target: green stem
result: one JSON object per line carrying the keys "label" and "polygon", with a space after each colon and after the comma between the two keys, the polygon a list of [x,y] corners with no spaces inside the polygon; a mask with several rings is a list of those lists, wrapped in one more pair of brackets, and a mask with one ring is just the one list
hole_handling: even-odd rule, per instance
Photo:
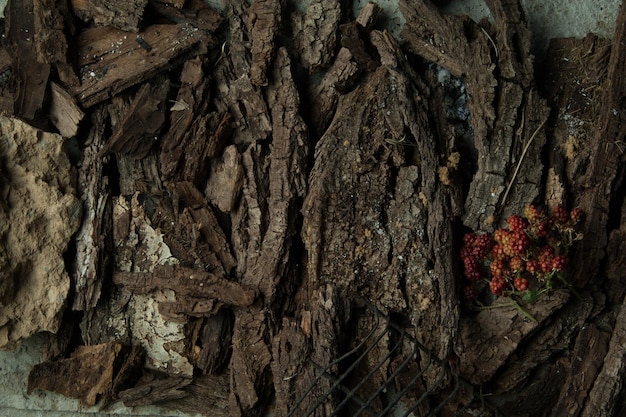
{"label": "green stem", "polygon": [[533,316],[526,310],[522,307],[514,300],[510,298],[510,304],[513,306],[527,318],[532,321],[538,322],[537,321],[535,317]]}

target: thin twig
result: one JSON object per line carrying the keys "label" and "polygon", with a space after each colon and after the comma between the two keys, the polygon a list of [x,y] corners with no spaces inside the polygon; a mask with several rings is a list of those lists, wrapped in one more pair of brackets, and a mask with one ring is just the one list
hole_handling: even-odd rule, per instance
{"label": "thin twig", "polygon": [[489,34],[483,27],[479,26],[480,28],[487,37],[493,46],[495,51],[496,58],[499,58],[499,54],[498,49],[496,44],[492,38]]}
{"label": "thin twig", "polygon": [[510,191],[518,173],[525,156],[531,144],[536,136],[540,130],[545,124],[547,119],[542,122],[534,132],[528,141],[523,150],[515,170],[511,179],[508,185],[501,203],[501,207],[505,206]]}

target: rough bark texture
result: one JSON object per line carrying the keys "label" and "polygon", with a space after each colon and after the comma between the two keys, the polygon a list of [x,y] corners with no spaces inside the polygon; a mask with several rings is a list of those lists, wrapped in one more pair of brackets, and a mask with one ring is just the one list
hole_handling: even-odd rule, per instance
{"label": "rough bark texture", "polygon": [[[13,146],[26,133],[2,119],[0,233],[0,345],[16,342],[36,331],[62,331],[48,347],[51,360],[33,370],[28,390],[56,390],[90,404],[120,400],[131,406],[158,402],[195,413],[217,416],[295,416],[355,415],[360,410],[371,416],[412,408],[413,415],[616,416],[623,412],[626,326],[624,160],[626,76],[626,5],[622,5],[614,41],[596,38],[554,40],[544,68],[535,68],[521,5],[516,0],[487,0],[494,21],[476,23],[465,17],[446,15],[426,0],[400,0],[406,22],[400,42],[380,26],[381,9],[371,3],[353,20],[342,1],[313,0],[301,15],[284,0],[227,1],[220,13],[200,1],[135,1],[117,5],[116,1],[32,1],[8,8],[0,59],[0,106],[3,111],[62,134],[42,154],[64,160],[40,175],[31,153]],[[460,303],[463,278],[458,253],[465,231],[490,232],[529,203],[584,208],[583,239],[575,243],[568,277],[572,286],[547,293],[530,303],[503,296],[476,312]],[[26,261],[39,265],[37,242],[46,242],[59,262],[59,297],[45,296],[15,278]],[[43,187],[52,195],[45,202],[54,208],[58,198],[68,204],[41,214],[22,189],[23,183]],[[45,240],[51,223],[65,223],[62,242]],[[60,323],[70,285],[72,315]],[[78,220],[74,188],[82,203],[82,224]],[[70,159],[78,172],[75,182],[68,173]],[[15,253],[15,237],[29,247]],[[64,260],[60,256],[76,228]],[[44,322],[31,307],[47,312]],[[56,154],[68,148],[71,158]]]}

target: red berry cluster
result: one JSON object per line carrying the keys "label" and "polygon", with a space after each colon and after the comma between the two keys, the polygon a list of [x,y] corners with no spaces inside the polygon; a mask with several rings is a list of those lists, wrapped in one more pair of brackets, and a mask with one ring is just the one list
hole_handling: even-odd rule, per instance
{"label": "red berry cluster", "polygon": [[463,298],[467,301],[475,300],[483,282],[487,282],[490,290],[495,296],[505,295],[510,292],[524,292],[532,288],[540,290],[554,287],[553,277],[563,278],[562,274],[569,261],[567,253],[572,242],[578,238],[574,231],[574,226],[581,220],[583,212],[579,207],[569,212],[560,205],[549,212],[535,205],[530,205],[525,208],[523,217],[518,215],[511,215],[506,220],[506,226],[495,231],[493,235],[470,233],[465,234],[460,254],[464,269],[464,275],[468,282],[463,289]]}

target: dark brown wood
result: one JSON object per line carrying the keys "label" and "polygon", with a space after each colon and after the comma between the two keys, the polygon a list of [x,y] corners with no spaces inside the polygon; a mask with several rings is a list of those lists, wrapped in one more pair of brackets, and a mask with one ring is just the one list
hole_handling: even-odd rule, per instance
{"label": "dark brown wood", "polygon": [[71,95],[59,85],[50,81],[50,102],[49,119],[56,127],[61,135],[65,137],[73,137],[77,134],[79,125],[84,116],[84,112],[80,109]]}
{"label": "dark brown wood", "polygon": [[13,74],[15,78],[13,84],[15,89],[13,93],[14,103],[11,113],[28,120],[36,119],[37,112],[41,110],[47,88],[47,84],[50,73],[50,64],[40,61],[35,40],[35,28],[34,5],[37,0],[29,0],[19,3],[19,7],[8,3],[5,21],[5,28],[6,44],[13,58]]}
{"label": "dark brown wood", "polygon": [[294,27],[296,34],[296,44],[302,65],[312,73],[329,66],[331,63],[335,53],[335,47],[338,36],[337,32],[342,15],[341,2],[337,0],[312,0],[309,4],[306,13],[302,16],[296,16],[294,23]]}
{"label": "dark brown wood", "polygon": [[[215,416],[301,415],[328,394],[312,415],[330,416],[345,398],[329,377],[338,377],[361,352],[363,361],[342,382],[356,390],[374,414],[383,411],[392,394],[410,385],[402,400],[406,407],[428,396],[412,413],[450,415],[467,405],[467,415],[608,416],[622,413],[625,328],[624,184],[625,8],[623,4],[614,43],[590,35],[582,40],[555,40],[544,69],[535,66],[519,0],[487,0],[493,20],[480,22],[445,14],[426,0],[400,0],[406,22],[401,43],[377,25],[381,9],[372,2],[353,20],[339,0],[311,0],[306,13],[291,19],[293,2],[265,0],[223,2],[223,16],[200,0],[139,0],[117,5],[116,0],[73,0],[74,16],[62,0],[32,0],[21,10],[9,4],[5,42],[0,50],[1,104],[3,110],[60,131],[80,152],[72,152],[85,219],[65,262],[72,270],[72,308],[81,315],[80,335],[69,321],[47,346],[56,361],[32,372],[32,388],[56,389],[92,404],[101,397],[103,407],[118,399],[131,406],[153,403]],[[458,252],[465,231],[492,232],[511,213],[520,214],[527,203],[584,207],[583,241],[575,243],[568,277],[576,286],[548,292],[530,303],[517,296],[489,299],[484,307],[461,304],[462,275]],[[108,347],[98,354],[103,379],[85,372],[96,344]],[[370,303],[407,332],[386,332]],[[359,344],[374,329],[381,342],[366,351]],[[17,281],[1,284],[0,302],[9,300]],[[69,368],[84,384],[80,388],[65,380]],[[353,348],[358,350],[340,364],[330,365]],[[83,345],[70,354],[74,335]],[[129,353],[117,346],[141,344]],[[391,385],[382,394],[377,390],[391,378]],[[536,73],[546,79],[540,86],[535,83]],[[406,355],[416,356],[404,368]],[[0,256],[0,269],[10,261]]]}
{"label": "dark brown wood", "polygon": [[125,405],[131,407],[181,399],[189,395],[182,389],[191,383],[191,378],[163,375],[152,372],[146,372],[133,388],[122,391],[118,394],[119,399],[123,401]]}
{"label": "dark brown wood", "polygon": [[155,0],[149,2],[149,7],[166,17],[174,23],[190,23],[195,27],[211,32],[215,32],[220,26],[224,20],[218,11],[209,6],[201,0],[179,0],[167,1]]}
{"label": "dark brown wood", "polygon": [[259,86],[268,85],[267,72],[272,60],[275,50],[275,38],[280,28],[281,18],[282,0],[254,0],[250,7],[248,17],[248,26],[252,40],[251,51],[252,59],[250,73],[252,83]]}
{"label": "dark brown wood", "polygon": [[160,265],[152,273],[126,272],[116,272],[113,276],[113,283],[123,286],[129,291],[140,294],[144,294],[159,288],[169,288],[183,296],[196,297],[203,299],[214,299],[233,306],[250,306],[254,300],[254,292],[235,283],[203,271],[182,267]]}
{"label": "dark brown wood", "polygon": [[109,267],[112,226],[110,220],[111,213],[109,177],[102,172],[109,159],[100,157],[99,152],[105,141],[105,133],[107,122],[106,109],[100,106],[94,109],[91,118],[91,127],[83,146],[83,157],[81,163],[81,168],[78,172],[79,195],[83,204],[84,216],[82,224],[77,234],[76,253],[76,262],[72,273],[76,293],[72,308],[79,311],[94,308],[98,303],[104,278],[103,272]]}
{"label": "dark brown wood", "polygon": [[73,11],[77,17],[86,22],[92,22],[99,26],[111,26],[125,31],[138,32],[139,28],[139,24],[148,0],[134,0],[130,1],[120,0],[70,0]]}
{"label": "dark brown wood", "polygon": [[[206,60],[198,57],[185,62],[180,79],[181,85],[175,100],[170,107],[170,128],[163,136],[161,140],[160,165],[163,178],[170,181],[176,173],[185,172],[182,177],[195,183],[196,177],[201,181],[206,173],[207,143],[213,142],[195,140],[199,134],[206,134],[207,124],[207,110],[209,95],[210,77],[205,73]],[[197,146],[196,143],[205,144],[205,148],[188,150],[190,146]]]}
{"label": "dark brown wood", "polygon": [[[79,347],[70,358],[52,362],[45,362],[35,366],[29,375],[28,386],[28,394],[37,389],[43,389],[79,399],[85,406],[93,406],[102,396],[105,404],[118,393],[114,389],[119,389],[130,383],[132,385],[136,380],[137,351],[125,348],[122,344],[115,342],[105,344]],[[121,368],[117,368],[117,363],[124,363],[126,358],[130,359]]]}
{"label": "dark brown wood", "polygon": [[[90,107],[99,102],[105,100],[131,86],[141,83],[163,70],[172,67],[176,62],[180,62],[191,55],[195,55],[206,50],[205,48],[211,45],[211,37],[204,31],[186,23],[175,25],[154,25],[147,27],[137,34],[107,27],[98,27],[85,30],[78,37],[78,58],[80,85],[72,85],[70,91],[84,107]],[[138,35],[150,48],[150,52],[137,41]]]}
{"label": "dark brown wood", "polygon": [[139,89],[123,119],[116,125],[116,129],[101,151],[102,155],[109,153],[121,153],[128,154],[138,159],[145,158],[154,144],[165,119],[165,103],[170,84],[167,79],[157,78],[153,84],[146,83]]}

